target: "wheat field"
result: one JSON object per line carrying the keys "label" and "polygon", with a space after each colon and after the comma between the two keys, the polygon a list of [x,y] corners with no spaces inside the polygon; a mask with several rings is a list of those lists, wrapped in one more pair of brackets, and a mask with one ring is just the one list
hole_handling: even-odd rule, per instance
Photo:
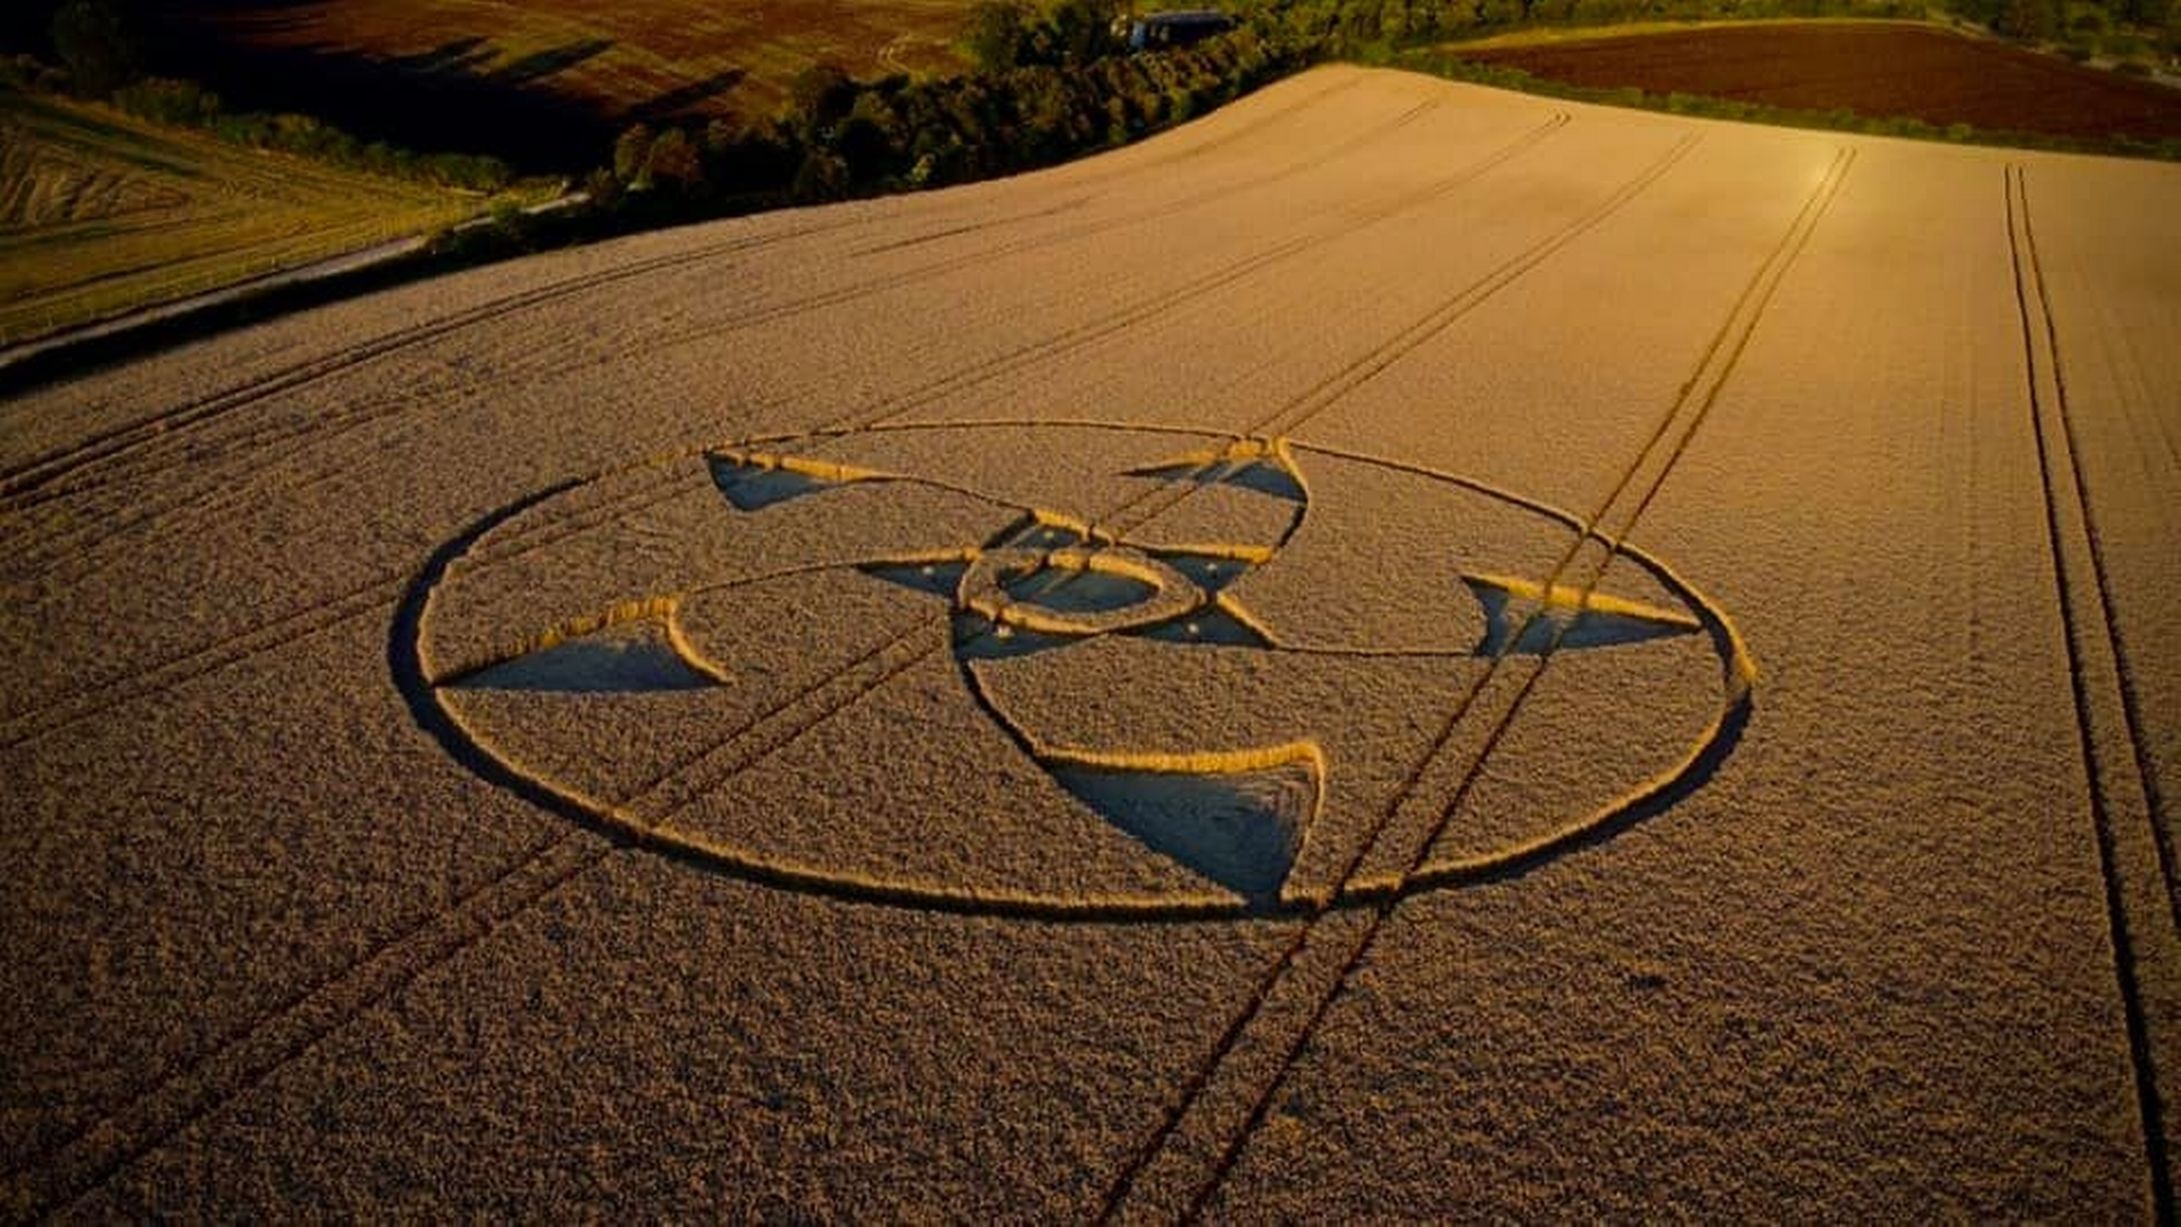
{"label": "wheat field", "polygon": [[2181,950],[2172,831],[2180,759],[2181,167],[1744,126],[1558,103],[1387,71],[1319,68],[1143,144],[1019,179],[646,234],[386,290],[49,386],[0,404],[1,786],[0,1154],[10,1215],[422,1214],[1173,1221],[1689,1216],[2142,1220],[2170,1214],[2181,1095]]}

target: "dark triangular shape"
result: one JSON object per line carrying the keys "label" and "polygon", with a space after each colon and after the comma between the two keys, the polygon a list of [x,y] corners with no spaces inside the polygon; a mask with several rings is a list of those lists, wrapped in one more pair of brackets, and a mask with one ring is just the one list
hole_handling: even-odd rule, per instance
{"label": "dark triangular shape", "polygon": [[1272,646],[1264,636],[1246,622],[1217,605],[1207,605],[1189,614],[1140,631],[1128,632],[1144,638],[1173,643],[1232,647],[1265,648]]}
{"label": "dark triangular shape", "polygon": [[1265,768],[1222,773],[1150,771],[1068,764],[1048,766],[1056,781],[1102,817],[1163,855],[1241,895],[1259,908],[1273,906],[1299,851],[1307,825],[1317,808],[1322,779],[1315,762],[1306,759]]}
{"label": "dark triangular shape", "polygon": [[755,511],[802,496],[827,489],[836,484],[810,474],[785,468],[740,463],[728,458],[716,456],[709,458],[712,479],[733,507],[741,511]]}
{"label": "dark triangular shape", "polygon": [[1475,652],[1481,656],[1542,654],[1551,650],[1575,650],[1630,644],[1699,630],[1697,621],[1685,614],[1598,594],[1584,595],[1556,587],[1548,591],[1532,583],[1480,576],[1464,578],[1486,614],[1486,632]]}
{"label": "dark triangular shape", "polygon": [[1291,502],[1301,503],[1306,501],[1307,494],[1295,476],[1282,466],[1272,461],[1259,460],[1232,467],[1218,479],[1232,485]]}
{"label": "dark triangular shape", "polygon": [[697,689],[719,684],[691,666],[674,649],[662,626],[652,620],[622,623],[476,670],[449,684],[458,688],[567,693],[623,693]]}
{"label": "dark triangular shape", "polygon": [[1169,565],[1207,593],[1215,593],[1230,585],[1249,571],[1253,564],[1242,560],[1210,554],[1178,550],[1155,550],[1149,551],[1152,556]]}

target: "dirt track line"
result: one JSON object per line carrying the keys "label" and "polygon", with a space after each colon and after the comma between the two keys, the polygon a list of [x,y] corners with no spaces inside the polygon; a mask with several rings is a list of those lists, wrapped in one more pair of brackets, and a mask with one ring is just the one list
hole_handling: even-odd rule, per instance
{"label": "dirt track line", "polygon": [[2114,605],[2101,533],[2081,458],[2082,454],[2066,378],[2066,366],[2027,197],[2026,172],[2017,166],[2014,177],[2024,249],[2029,255],[2037,314],[2041,316],[2051,365],[2053,400],[2074,487],[2101,615],[2101,628],[2114,665],[2123,722],[2133,754],[2137,776],[2147,803],[2148,817],[2174,925],[2181,931],[2181,881],[2177,881],[2177,856],[2166,820],[2171,817],[2154,767],[2130,660]]}
{"label": "dirt track line", "polygon": [[[1351,143],[1243,183],[1205,191],[1162,206],[931,263],[906,272],[782,303],[696,330],[692,335],[651,344],[641,352],[650,353],[701,337],[721,335],[860,299],[1000,258],[1059,245],[1113,229],[1170,215],[1241,190],[1259,188],[1339,159],[1412,122],[1439,104],[1427,101],[1416,105]],[[397,399],[297,422],[271,423],[240,439],[226,441],[226,457],[191,453],[104,475],[23,504],[25,510],[55,498],[145,479],[184,466],[201,467],[227,458],[238,462],[258,459],[252,451],[299,439],[306,451],[317,450],[360,426],[403,415],[417,407],[415,401]],[[213,473],[194,491],[184,493],[179,500],[144,509],[141,499],[130,502],[134,512],[118,522],[92,520],[38,542],[39,549],[19,552],[17,561],[32,568],[50,568],[61,560],[94,557],[134,531],[195,513],[208,516],[254,505],[253,493]],[[488,318],[494,318],[537,304],[526,301]],[[624,275],[652,271],[658,260]],[[822,228],[812,227],[783,237],[798,237]],[[544,375],[576,368],[548,367]],[[1218,288],[1215,284],[1195,290],[1201,294]],[[462,327],[487,320],[467,320]]]}
{"label": "dirt track line", "polygon": [[[1746,286],[1699,360],[1697,371],[1593,520],[1583,539],[1592,537],[1643,465],[1643,459],[1667,436],[1667,427],[1685,416],[1686,422],[1620,524],[1603,538],[1609,545],[1581,584],[1586,600],[1620,552],[1616,543],[1627,538],[1681,459],[1716,404],[1777,291],[1841,189],[1855,158],[1852,150],[1841,150],[1783,237]],[[1415,846],[1392,894],[1377,906],[1329,990],[1320,995],[1305,1024],[1290,1041],[1239,1129],[1233,1133],[1214,1168],[1191,1196],[1185,1219],[1198,1219],[1240,1157],[1326,1015],[1368,957],[1402,897],[1406,884],[1419,874],[1539,680],[1543,678],[1567,629],[1559,628],[1537,665],[1524,679],[1485,738],[1473,761],[1462,771],[1453,792]],[[1555,569],[1550,583],[1559,583],[1563,567],[1580,555],[1581,541]],[[1518,640],[1538,614],[1534,610],[1511,639]],[[1430,754],[1435,758],[1448,742],[1443,740]],[[1493,660],[1495,670],[1507,653]]]}
{"label": "dirt track line", "polygon": [[[2095,540],[2088,521],[2088,498],[2064,423],[2057,340],[2031,230],[2025,173],[2018,164],[2005,169],[2006,217],[2015,295],[2021,326],[2029,406],[2040,474],[2048,544],[2060,613],[2077,734],[2100,872],[2116,982],[2121,998],[2154,1217],[2160,1224],[2175,1222],[2176,1204],[2165,1131],[2165,1115],[2158,1080],[2156,1051],[2138,971],[2139,952],[2128,909],[2103,752],[2089,674],[2098,662],[2087,659],[2093,640],[2084,624],[2089,614],[2077,607],[2075,588],[2083,582],[2080,570],[2098,570]],[[2063,472],[2054,454],[2069,451],[2065,475],[2076,478],[2073,503],[2084,519],[2080,550],[2092,563],[2088,569],[2071,560],[2059,487]],[[2115,644],[2110,620],[2104,627],[2107,646]]]}
{"label": "dirt track line", "polygon": [[431,921],[412,928],[356,964],[323,979],[283,1005],[259,1016],[186,1069],[156,1082],[150,1090],[7,1178],[9,1196],[28,1203],[10,1207],[41,1215],[68,1208],[104,1185],[124,1168],[304,1054],[320,1040],[426,972],[464,950],[593,865],[603,854],[594,835],[571,827]]}
{"label": "dirt track line", "polygon": [[[1184,1173],[1161,1172],[1158,1160],[1178,1152],[1184,1165],[1196,1139],[1178,1140],[1191,1111],[1206,1100],[1221,1069],[1235,1059],[1287,976],[1298,966],[1323,913],[1312,915],[1253,990],[1203,1063],[1190,1074],[1181,1102],[1171,1105],[1157,1129],[1110,1190],[1099,1217],[1102,1222],[1118,1219],[1147,1180],[1179,1195],[1181,1220],[1197,1219],[1230,1172],[1323,1019],[1367,957],[1385,923],[1400,904],[1404,886],[1420,872],[1471,787],[1549,665],[1564,628],[1503,706],[1471,762],[1460,770],[1450,797],[1410,850],[1394,888],[1372,908],[1333,977],[1271,1063],[1271,1071],[1204,1175],[1192,1184]],[[1619,552],[1615,542],[1625,537],[1678,462],[1718,398],[1770,300],[1844,182],[1854,155],[1843,149],[1769,255],[1755,271],[1698,360],[1697,370],[1553,569],[1547,584],[1556,584],[1594,539],[1607,545],[1581,586],[1587,598]],[[1335,900],[1378,849],[1404,807],[1444,753],[1476,702],[1491,686],[1539,611],[1533,609],[1460,700],[1345,866]],[[1619,527],[1608,535],[1600,530],[1654,453],[1663,457]],[[1675,440],[1661,452],[1660,445],[1685,421]]]}
{"label": "dirt track line", "polygon": [[[1667,152],[1587,212],[1511,257],[1445,299],[1384,342],[1299,394],[1273,413],[1248,428],[1250,434],[1268,436],[1293,434],[1358,388],[1371,381],[1567,246],[1617,213],[1668,172],[1702,139],[1692,132],[1674,144]],[[1126,527],[1139,527],[1168,512],[1194,491],[1184,486],[1158,505],[1129,522]]]}
{"label": "dirt track line", "polygon": [[[1341,224],[1304,232],[1282,243],[1205,273],[1175,290],[1147,295],[1100,319],[1067,330],[1055,336],[955,372],[881,405],[885,412],[855,422],[862,428],[883,424],[958,391],[1074,351],[1168,313],[1280,263],[1396,217],[1441,198],[1533,148],[1571,121],[1566,113],[1559,113],[1454,173],[1392,197],[1363,212],[1342,219]],[[820,431],[848,428],[848,418],[815,428]]]}
{"label": "dirt track line", "polygon": [[[272,619],[198,647],[165,662],[84,689],[64,698],[45,700],[0,719],[0,752],[36,741],[132,701],[163,692],[268,651],[294,643],[380,608],[412,575],[406,570],[389,573],[336,597],[313,602]],[[664,480],[643,483],[566,517],[511,531],[497,542],[505,548],[481,561],[495,564],[550,546],[604,518],[644,509],[684,492],[671,488],[660,491]]]}
{"label": "dirt track line", "polygon": [[[101,431],[77,443],[19,464],[0,467],[0,514],[37,505],[20,497],[65,478],[85,467],[159,439],[172,439],[177,431],[286,390],[317,381],[365,362],[535,305],[669,267],[696,265],[707,259],[862,224],[862,218],[848,218],[771,235],[747,236],[616,266],[479,305],[456,315],[394,330],[360,346],[315,358],[152,416]],[[1362,84],[1356,76],[1302,96],[1206,142],[1093,178],[1091,186],[1108,186],[1223,147],[1326,98]],[[947,229],[946,235],[965,234],[1043,217],[1054,210],[1041,209]]]}
{"label": "dirt track line", "polygon": [[[708,341],[818,309],[850,303],[1034,251],[1042,251],[1114,231],[1170,217],[1248,191],[1256,191],[1309,172],[1344,157],[1404,127],[1444,103],[1431,98],[1396,115],[1341,146],[1235,183],[1217,185],[1158,205],[1082,223],[1074,227],[931,261],[891,276],[819,292],[712,323],[666,333],[633,350],[612,354],[613,360],[652,356],[697,342]],[[546,368],[547,374],[559,374],[585,366],[584,362]]]}
{"label": "dirt track line", "polygon": [[316,602],[234,636],[225,638],[158,666],[93,687],[66,700],[36,704],[0,723],[0,751],[10,750],[62,730],[125,703],[172,688],[193,679],[249,659],[282,645],[307,638],[377,609],[398,590],[400,576],[378,579],[329,599]]}
{"label": "dirt track line", "polygon": [[848,219],[770,235],[744,236],[686,251],[630,262],[518,293],[429,321],[393,330],[358,345],[302,362],[241,385],[96,434],[78,443],[0,471],[0,510],[12,515],[85,487],[59,485],[97,465],[109,464],[157,441],[174,441],[182,431],[196,429],[247,406],[357,368],[375,360],[531,307],[675,265],[695,263],[855,224]]}
{"label": "dirt track line", "polygon": [[[11,1196],[27,1197],[40,1213],[75,1202],[102,1185],[130,1163],[285,1067],[319,1041],[432,968],[455,956],[632,842],[627,834],[585,826],[573,826],[520,857],[453,904],[245,1023],[186,1068],[160,1079],[122,1107],[8,1175]],[[893,636],[845,666],[767,707],[700,757],[707,762],[747,749],[706,787],[680,798],[662,813],[662,818],[784,749],[945,645],[942,640],[895,661],[882,659],[915,633]],[[403,691],[420,722],[434,719],[423,662],[404,658],[432,586],[423,579],[411,579],[390,643]],[[496,513],[435,554],[424,575],[435,579],[495,527],[571,486],[567,482]],[[491,783],[508,770],[486,758],[465,765]],[[814,715],[794,711],[837,683],[860,673],[841,693],[824,694]],[[643,788],[625,804],[640,805],[675,776],[672,771]]]}
{"label": "dirt track line", "polygon": [[1666,153],[1577,220],[1507,260],[1411,324],[1405,334],[1393,344],[1356,361],[1322,383],[1291,410],[1298,415],[1290,421],[1276,418],[1262,429],[1265,434],[1290,434],[1372,379],[1579,238],[1611,218],[1674,168],[1703,138],[1693,131],[1675,143]]}

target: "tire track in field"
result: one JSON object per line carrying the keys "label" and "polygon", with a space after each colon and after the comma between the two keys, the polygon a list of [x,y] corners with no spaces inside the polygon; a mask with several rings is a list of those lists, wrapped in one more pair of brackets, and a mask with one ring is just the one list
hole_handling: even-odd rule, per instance
{"label": "tire track in field", "polygon": [[1150,293],[1099,319],[1070,328],[1057,335],[957,371],[876,407],[883,410],[877,417],[842,417],[815,428],[819,431],[865,428],[885,423],[957,392],[1072,352],[1176,310],[1267,269],[1438,200],[1535,147],[1572,122],[1568,114],[1556,111],[1550,118],[1456,172],[1394,196],[1358,213],[1344,215],[1336,224],[1320,227],[1205,273],[1174,290]]}
{"label": "tire track in field", "polygon": [[[1172,217],[1247,192],[1256,192],[1317,170],[1395,132],[1444,104],[1437,98],[1423,101],[1358,134],[1352,141],[1233,183],[1216,184],[1162,203],[1083,222],[1071,228],[934,260],[891,276],[818,292],[720,321],[654,335],[632,350],[617,350],[601,359],[615,361],[651,357],[683,346],[716,339],[818,309],[843,305],[926,282],[960,271],[992,265],[1001,260]],[[588,364],[580,362],[543,369],[546,375],[564,374]]]}
{"label": "tire track in field", "polygon": [[[23,462],[0,467],[0,514],[20,509],[22,496],[107,457],[157,439],[174,439],[176,432],[232,407],[225,403],[242,397],[254,401],[340,372],[349,356],[370,348],[360,361],[367,361],[534,305],[631,277],[678,265],[694,266],[716,256],[858,225],[862,219],[846,219],[771,235],[743,237],[600,270],[475,307],[465,313],[395,330],[361,346],[315,358],[134,422],[104,430],[74,444]],[[1162,156],[1090,176],[1084,187],[1110,189],[1111,185],[1216,151],[1326,99],[1361,85],[1363,77],[1352,76],[1296,98],[1208,140]],[[901,246],[968,234],[1036,219],[1080,205],[1095,195],[1048,207],[945,227],[933,233],[903,241]]]}
{"label": "tire track in field", "polygon": [[[35,1194],[43,1205],[69,1204],[99,1187],[129,1163],[279,1070],[322,1038],[535,903],[633,840],[622,832],[584,854],[563,852],[586,830],[580,827],[517,859],[489,884],[310,989],[298,1003],[258,1016],[245,1034],[139,1096],[134,1102],[29,1166],[73,1172],[63,1180],[43,1183]],[[737,756],[738,739],[751,735],[753,721],[702,753],[701,760],[715,762],[706,792],[722,786],[946,646],[943,639],[838,687],[846,692],[803,726],[788,726],[771,746]],[[486,518],[436,553],[411,586],[390,641],[390,654],[400,657],[404,640],[417,644],[424,597],[447,568],[504,522],[583,482],[571,481],[539,492]],[[1683,157],[1699,138],[1688,136],[1596,208],[1532,246],[1538,259],[1510,261],[1524,273],[1631,200]],[[553,812],[565,811],[545,786],[480,755],[470,770]],[[871,652],[799,692],[767,715],[805,701],[914,639],[915,629],[888,638]],[[1330,406],[1320,383],[1243,432],[1254,433],[1301,410],[1292,425],[1299,425]],[[429,727],[438,720],[424,694],[430,679],[397,659],[396,670],[418,720]],[[1374,372],[1429,339],[1406,329],[1365,357],[1389,356]],[[1112,514],[1118,516],[1153,497],[1156,489],[1127,498]],[[227,1078],[195,1078],[198,1070],[232,1070]],[[1499,278],[1506,265],[1494,271],[1494,292],[1513,277]],[[667,815],[702,794],[688,792]],[[468,933],[472,935],[449,941],[444,932]],[[578,862],[562,872],[563,855]],[[862,424],[876,425],[899,410]],[[551,873],[533,872],[550,860]],[[902,906],[875,895],[872,902]],[[670,772],[654,788],[674,779]]]}
{"label": "tire track in field", "polygon": [[[899,413],[1091,344],[1215,292],[1258,271],[1420,205],[1460,187],[1566,125],[1568,116],[1559,113],[1496,152],[1456,173],[1382,203],[1340,228],[1323,228],[1215,270],[1171,292],[1146,295],[1107,316],[937,378],[897,398],[894,409]],[[90,564],[70,577],[78,585],[99,577],[127,553],[131,534],[173,522],[208,524],[251,511],[262,497],[253,487],[223,479],[217,472],[205,474],[197,490],[172,503],[142,508],[118,523],[100,521],[80,525],[73,534],[55,533],[45,543],[51,557],[41,568],[49,571],[63,560]],[[277,423],[246,447],[295,439],[299,446],[281,461],[325,450],[359,428],[405,415],[412,405],[398,400],[291,423]],[[1409,110],[1378,131],[1327,156],[1328,162],[1355,152],[1419,117],[1424,107]],[[345,466],[337,465],[303,482],[303,487],[340,475]]]}
{"label": "tire track in field", "polygon": [[[1580,217],[1513,255],[1406,325],[1392,340],[1356,358],[1247,430],[1249,434],[1267,436],[1291,434],[1437,336],[1571,243],[1602,224],[1665,175],[1695,147],[1702,137],[1692,133],[1675,143],[1667,152]],[[1193,491],[1188,487],[1165,493],[1165,500],[1122,526],[1136,528],[1166,513]]]}
{"label": "tire track in field", "polygon": [[[1173,293],[1147,296],[1108,316],[932,381],[902,397],[891,398],[865,411],[863,425],[881,423],[948,395],[1074,351],[1196,300],[1271,266],[1431,202],[1458,189],[1530,149],[1565,127],[1571,117],[1558,111],[1542,123],[1454,173],[1388,199],[1336,226],[1324,227],[1206,274]],[[58,728],[177,683],[152,683],[142,688],[131,686],[117,698],[67,711],[51,723]],[[0,719],[0,751],[51,730],[17,738],[14,723],[28,716]],[[229,489],[222,506],[245,510],[256,504],[252,492]],[[95,564],[74,579],[79,584],[103,574],[107,567]],[[245,652],[216,657],[213,669],[256,654]],[[391,588],[401,576],[388,575],[375,582],[372,589]],[[210,669],[181,669],[177,681],[201,675]],[[351,429],[353,424],[335,423],[324,427],[337,435]],[[320,481],[339,474],[338,468],[309,480]],[[276,619],[273,627],[290,622],[291,615]],[[838,420],[820,430],[842,428]],[[269,641],[273,644],[287,641],[285,636]],[[325,628],[313,625],[302,633]]]}
{"label": "tire track in field", "polygon": [[546,303],[679,264],[695,263],[854,224],[836,221],[771,235],[747,236],[615,266],[514,294],[425,322],[394,329],[361,344],[296,363],[265,376],[122,425],[101,430],[76,443],[0,469],[0,512],[16,514],[95,484],[71,481],[96,468],[107,466],[154,443],[176,441],[181,435],[273,397],[354,370],[378,359]]}
{"label": "tire track in field", "polygon": [[2114,603],[2100,528],[2081,459],[2082,453],[2066,379],[2066,368],[2028,201],[2025,170],[2018,165],[2013,172],[2023,252],[2028,253],[2036,314],[2040,317],[2050,363],[2052,391],[2051,406],[2059,423],[2070,474],[2083,527],[2087,558],[2099,601],[2103,637],[2114,666],[2116,689],[2140,787],[2143,793],[2174,927],[2181,931],[2181,881],[2177,881],[2177,857],[2170,831],[2163,820],[2170,817],[2153,762],[2135,679]]}
{"label": "tire track in field", "polygon": [[[88,687],[70,696],[38,702],[0,719],[0,753],[37,741],[96,716],[318,634],[367,613],[381,611],[413,574],[407,568],[387,573],[334,597],[313,601],[265,623],[222,637],[155,666]],[[491,561],[505,561],[552,545],[603,520],[641,510],[682,493],[663,476],[612,496],[595,507],[582,509],[566,517],[511,531]]]}
{"label": "tire track in field", "polygon": [[[1207,1056],[1190,1071],[1148,1139],[1132,1153],[1099,1208],[1099,1221],[1147,1217],[1199,1218],[1238,1161],[1324,1019],[1365,961],[1403,897],[1547,668],[1567,628],[1559,626],[1536,664],[1501,704],[1468,764],[1446,751],[1543,610],[1534,606],[1459,700],[1347,862],[1325,905],[1310,913],[1222,1031]],[[1587,552],[1595,561],[1577,569],[1582,598],[1587,599],[1715,406],[1773,297],[1842,187],[1856,155],[1844,147],[1749,281],[1699,357],[1695,372],[1553,567],[1544,584],[1560,586]],[[1332,902],[1381,850],[1410,799],[1448,795],[1404,854],[1392,847],[1402,866],[1394,886],[1355,923],[1324,929]],[[1325,979],[1317,960],[1304,957],[1319,950],[1334,964],[1330,980],[1297,989],[1303,1000],[1276,1000],[1289,982]],[[1238,1065],[1240,1086],[1220,1086],[1220,1073]],[[1441,764],[1450,778],[1438,787],[1424,787]]]}
{"label": "tire track in field", "polygon": [[[94,519],[47,535],[38,549],[19,551],[19,562],[32,569],[49,569],[64,560],[93,556],[136,532],[209,507],[248,508],[256,501],[250,490],[205,469],[222,461],[267,463],[251,451],[296,440],[307,455],[362,425],[401,416],[420,406],[416,401],[399,398],[301,421],[271,423],[229,445],[226,455],[186,453],[47,494],[22,509],[69,494],[134,483],[186,467],[198,470],[199,484],[167,504],[132,502],[130,513],[118,521]],[[1395,116],[1353,141],[1262,175],[1198,192],[1174,201],[979,251],[943,258],[903,272],[778,303],[699,330],[698,335],[670,339],[612,357],[622,361],[662,351],[696,339],[719,336],[903,288],[1006,257],[1054,247],[1183,212],[1243,190],[1256,190],[1324,166],[1408,125],[1439,104],[1429,100]],[[522,386],[580,367],[576,364],[545,368],[509,385]],[[466,327],[552,300],[541,298],[462,324]],[[663,256],[657,262],[614,276],[618,280],[679,262]],[[820,228],[814,227],[780,238],[799,237]],[[451,328],[421,339],[435,339]]]}
{"label": "tire track in field", "polygon": [[[2175,1222],[2176,1206],[2159,1077],[2159,1060],[2139,967],[2151,962],[2136,933],[2143,916],[2131,912],[2113,811],[2143,800],[2170,910],[2174,907],[2173,861],[2151,801],[2152,780],[2114,620],[2098,538],[2070,419],[2056,327],[2031,221],[2025,170],[2018,164],[2005,168],[2006,221],[2050,557],[2060,613],[2080,757],[2083,767],[2117,987],[2120,995],[2154,1217],[2160,1223]],[[2106,762],[2094,685],[2119,698],[2124,729],[2107,734],[2126,738],[2135,749],[2134,795],[2111,795],[2109,782],[2124,774]],[[2096,591],[2098,608],[2078,604],[2078,587]],[[2080,535],[2069,533],[2063,522],[2079,517]],[[2071,498],[2059,488],[2071,483]]]}
{"label": "tire track in field", "polygon": [[[8,1174],[8,1191],[17,1206],[42,1214],[72,1206],[132,1162],[276,1072],[376,1004],[480,940],[636,840],[623,833],[574,824],[538,845],[451,905],[233,1029],[203,1057],[164,1077],[87,1128]],[[765,708],[706,752],[705,762],[721,783],[779,753],[864,696],[946,646],[942,638],[903,657],[897,650],[914,635],[887,637],[855,660]],[[419,631],[428,596],[447,568],[492,529],[578,484],[572,480],[539,492],[483,519],[441,548],[407,588],[389,638],[390,664],[419,724],[428,728],[445,720],[432,702]],[[464,760],[478,777],[536,804],[545,786],[480,753]],[[626,804],[639,804],[671,783],[671,773],[647,785]],[[675,808],[699,794],[686,794]]]}

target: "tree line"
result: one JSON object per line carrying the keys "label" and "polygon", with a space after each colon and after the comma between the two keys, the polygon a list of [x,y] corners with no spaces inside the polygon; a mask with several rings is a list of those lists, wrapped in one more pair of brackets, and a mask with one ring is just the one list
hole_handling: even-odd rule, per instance
{"label": "tree line", "polygon": [[[1039,167],[1128,142],[1196,115],[1318,59],[1339,56],[1383,59],[1395,50],[1540,24],[1594,25],[1636,20],[1840,15],[1924,16],[1924,0],[1223,0],[1237,27],[1193,46],[1133,54],[1116,31],[1113,0],[983,0],[969,12],[961,41],[974,69],[946,78],[859,80],[825,63],[802,72],[779,112],[759,118],[631,124],[599,158],[585,182],[586,202],[547,221],[504,210],[497,229],[464,231],[454,246],[532,246],[669,221],[965,182]],[[511,172],[499,159],[461,154],[420,154],[359,138],[306,116],[227,112],[216,95],[192,82],[144,78],[123,0],[61,0],[48,22],[48,50],[61,61],[70,87],[151,119],[199,127],[236,143],[286,150],[377,172],[484,190],[505,185]],[[2181,0],[1950,0],[1958,11],[2020,37],[2043,37],[2059,24],[2126,23],[2132,31],[2175,19]],[[8,74],[20,80],[52,72],[20,60]],[[2169,32],[2167,52],[2181,49],[2181,32]]]}

